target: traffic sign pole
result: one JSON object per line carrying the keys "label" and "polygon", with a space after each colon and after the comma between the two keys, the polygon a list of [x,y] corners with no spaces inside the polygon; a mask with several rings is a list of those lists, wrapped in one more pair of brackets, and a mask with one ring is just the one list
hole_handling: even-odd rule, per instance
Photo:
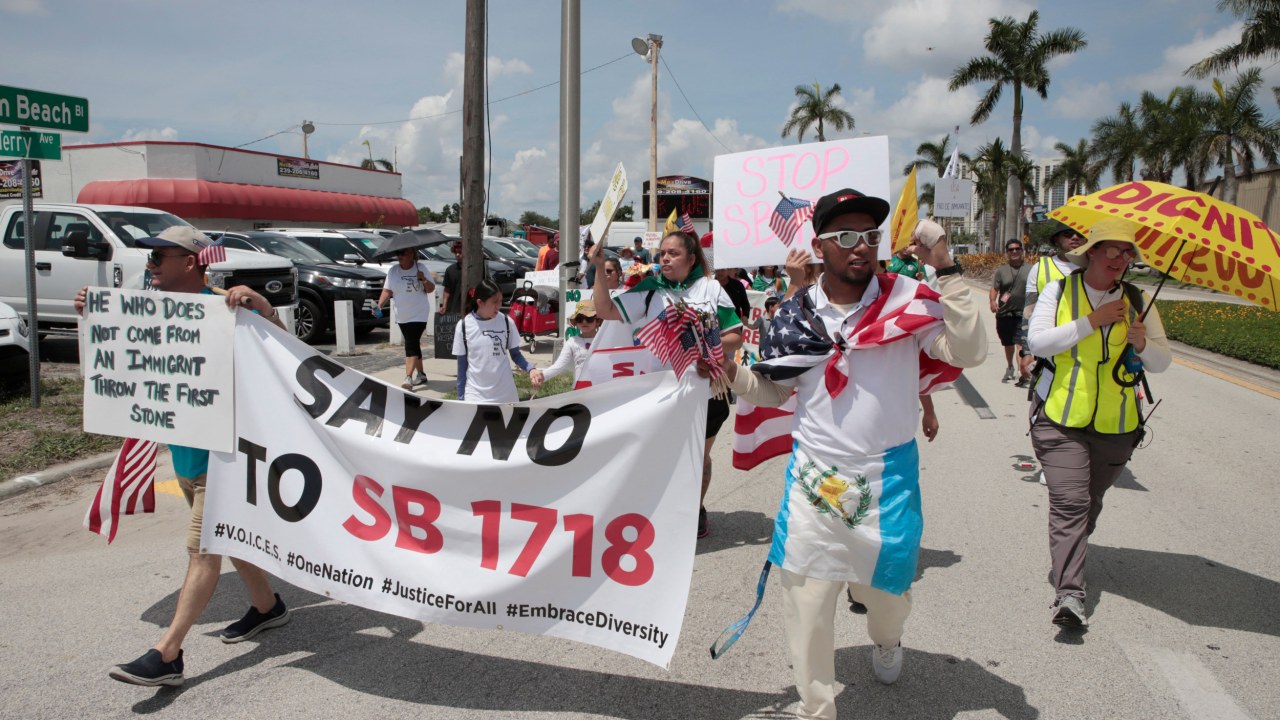
{"label": "traffic sign pole", "polygon": [[[39,341],[34,244],[35,240],[33,203],[31,181],[32,161],[25,157],[22,161],[23,167],[23,182],[22,187],[24,222],[23,236],[27,269],[27,290],[30,399],[32,408],[40,408],[39,366]],[[20,129],[25,132],[31,130],[27,125]]]}

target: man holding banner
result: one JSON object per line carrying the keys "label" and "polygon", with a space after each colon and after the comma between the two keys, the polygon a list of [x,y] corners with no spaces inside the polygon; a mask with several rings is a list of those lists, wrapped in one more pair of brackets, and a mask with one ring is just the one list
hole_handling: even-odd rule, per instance
{"label": "man holding banner", "polygon": [[950,254],[940,225],[921,220],[913,237],[912,253],[937,270],[942,295],[906,276],[877,273],[876,256],[889,206],[885,200],[846,189],[822,197],[814,207],[812,248],[824,267],[818,282],[782,304],[762,347],[762,361],[747,371],[725,362],[732,389],[750,403],[779,407],[795,392],[797,407],[792,435],[794,444],[768,562],[780,566],[784,591],[784,619],[800,702],[799,717],[834,718],[834,619],[837,600],[848,584],[868,610],[868,632],[874,643],[871,666],[879,682],[896,682],[902,663],[901,634],[911,606],[909,588],[915,576],[922,526],[918,455],[914,438],[917,396],[958,377],[960,368],[979,366],[986,354],[987,342],[977,305]]}
{"label": "man holding banner", "polygon": [[[210,600],[218,582],[221,570],[221,555],[204,554],[200,546],[209,450],[170,445],[171,458],[180,488],[191,508],[191,519],[186,538],[189,564],[172,621],[162,637],[153,647],[134,661],[114,667],[109,676],[124,683],[146,686],[179,686],[184,682],[183,641]],[[200,232],[188,226],[172,226],[155,237],[139,239],[137,245],[151,250],[147,263],[153,289],[168,292],[214,294],[205,283],[205,272],[208,265],[219,260],[221,248]],[[289,619],[288,611],[278,594],[273,593],[267,574],[255,565],[233,557],[232,562],[249,592],[251,606],[244,617],[221,631],[218,636],[228,644],[249,639],[264,630],[286,624]],[[246,286],[236,286],[225,292],[228,307],[250,309],[284,329],[278,313],[263,296]],[[74,301],[77,312],[84,315],[89,289],[81,288]]]}

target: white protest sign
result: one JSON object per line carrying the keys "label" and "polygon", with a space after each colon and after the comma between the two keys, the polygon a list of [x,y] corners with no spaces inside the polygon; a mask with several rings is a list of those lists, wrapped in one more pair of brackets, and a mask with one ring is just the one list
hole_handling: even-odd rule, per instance
{"label": "white protest sign", "polygon": [[663,233],[659,231],[650,232],[646,231],[643,236],[642,247],[650,251],[652,255],[656,255],[656,251],[660,248]]}
{"label": "white protest sign", "polygon": [[607,240],[607,230],[620,203],[628,187],[626,173],[621,161],[617,166],[591,226],[591,237],[597,241],[602,242]]}
{"label": "white protest sign", "polygon": [[[788,248],[771,229],[769,221],[783,193],[789,198],[815,203],[823,195],[845,188],[852,188],[866,195],[891,200],[887,136],[783,146],[716,156],[714,170],[714,249],[716,268],[784,265]],[[809,250],[814,234],[811,223],[803,222],[791,246]],[[884,242],[880,249],[881,258],[888,258],[889,244]]]}
{"label": "white protest sign", "polygon": [[554,287],[558,287],[559,283],[559,273],[555,270],[545,270],[543,271],[527,271],[522,277],[518,287],[523,287],[525,282],[531,283],[535,286]]}
{"label": "white protest sign", "polygon": [[423,398],[344,367],[284,333],[262,333],[260,317],[240,317],[236,327],[237,451],[211,457],[201,550],[249,560],[290,583],[333,599],[396,615],[445,624],[555,636],[618,651],[667,667],[680,635],[692,571],[708,389],[705,382],[677,382],[672,373],[657,373],[523,403],[487,405]]}
{"label": "white protest sign", "polygon": [[231,451],[235,446],[232,345],[235,316],[219,295],[127,290],[90,287],[82,326],[84,391],[84,431],[219,451]]}
{"label": "white protest sign", "polygon": [[972,180],[949,177],[939,179],[935,184],[935,199],[933,210],[935,217],[967,217],[971,210],[973,186]]}

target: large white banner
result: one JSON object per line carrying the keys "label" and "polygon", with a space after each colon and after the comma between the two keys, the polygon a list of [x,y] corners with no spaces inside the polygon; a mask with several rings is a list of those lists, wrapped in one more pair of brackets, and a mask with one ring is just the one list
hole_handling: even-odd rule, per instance
{"label": "large white banner", "polygon": [[[714,168],[714,251],[716,268],[784,265],[788,248],[770,228],[770,218],[783,195],[815,204],[823,195],[845,188],[852,188],[866,195],[882,198],[891,203],[887,137],[878,136],[855,139],[783,146],[716,156]],[[791,246],[809,250],[814,234],[811,223],[804,221]],[[889,243],[881,245],[881,257],[888,258]]]}
{"label": "large white banner", "polygon": [[680,633],[692,570],[705,419],[706,383],[679,382],[668,372],[628,378],[532,402],[486,405],[426,399],[341,366],[256,317],[240,318],[236,327],[237,452],[212,456],[205,510],[202,549],[243,558],[300,587],[352,604],[432,622],[556,636],[602,646],[667,667]]}
{"label": "large white banner", "polygon": [[225,452],[234,449],[232,374],[232,333],[236,316],[221,296],[90,287],[88,292],[85,317],[82,324],[85,432],[142,439]]}

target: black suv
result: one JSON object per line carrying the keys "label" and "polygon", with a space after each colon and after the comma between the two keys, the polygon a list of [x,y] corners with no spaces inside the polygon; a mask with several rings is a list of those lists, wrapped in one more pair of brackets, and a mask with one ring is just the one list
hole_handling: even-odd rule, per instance
{"label": "black suv", "polygon": [[370,312],[379,298],[386,277],[375,269],[338,265],[314,248],[289,236],[277,233],[241,231],[237,232],[205,233],[216,239],[220,238],[226,247],[278,255],[293,261],[298,271],[298,304],[295,316],[295,336],[309,344],[334,327],[333,303],[342,300],[352,301],[356,334],[361,336],[389,322],[385,319],[375,319]]}

